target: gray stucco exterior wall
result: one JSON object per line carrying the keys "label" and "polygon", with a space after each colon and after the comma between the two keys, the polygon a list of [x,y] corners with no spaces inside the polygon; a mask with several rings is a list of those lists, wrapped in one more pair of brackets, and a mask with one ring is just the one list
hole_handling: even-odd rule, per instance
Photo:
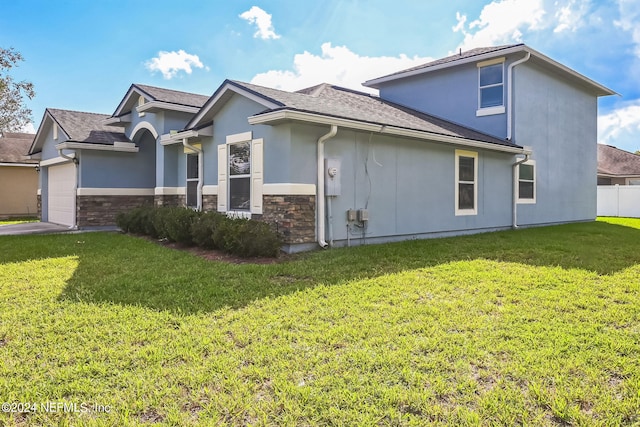
{"label": "gray stucco exterior wall", "polygon": [[591,220],[596,218],[597,174],[597,98],[573,84],[551,75],[532,63],[528,62],[515,67],[514,86],[516,97],[514,105],[514,142],[520,145],[532,146],[533,150],[532,159],[536,161],[536,204],[518,204],[518,221],[520,225]]}

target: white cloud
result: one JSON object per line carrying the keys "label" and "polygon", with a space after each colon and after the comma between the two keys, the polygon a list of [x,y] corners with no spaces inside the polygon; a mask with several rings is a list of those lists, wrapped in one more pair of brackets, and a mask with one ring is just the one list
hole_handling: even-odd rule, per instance
{"label": "white cloud", "polygon": [[176,76],[181,70],[188,74],[192,74],[192,67],[199,68],[204,68],[204,66],[197,55],[188,54],[183,50],[169,52],[165,51],[160,51],[157,58],[156,56],[145,63],[147,69],[153,72],[160,71],[165,79],[170,79]]}
{"label": "white cloud", "polygon": [[33,123],[30,122],[21,129],[21,132],[35,134],[36,132],[36,128],[35,128]]}
{"label": "white cloud", "polygon": [[271,39],[276,39],[280,38],[280,35],[276,34],[272,22],[272,15],[257,6],[253,6],[248,10],[239,15],[239,17],[251,23],[256,25],[258,29],[254,35],[255,38],[260,38],[264,40]]}
{"label": "white cloud", "polygon": [[[554,16],[558,22],[554,29],[554,33],[558,33],[564,31],[570,31],[575,32],[578,27],[583,23],[588,12],[589,2],[581,0],[570,0],[567,4],[557,9]],[[557,7],[560,5],[556,1],[555,6]]]}
{"label": "white cloud", "polygon": [[620,16],[620,20],[615,21],[614,24],[622,29],[631,33],[632,39],[635,46],[634,54],[638,57],[640,57],[640,3],[636,0],[618,0],[618,5]]}
{"label": "white cloud", "polygon": [[590,1],[580,0],[511,0],[495,0],[484,6],[478,18],[466,25],[467,16],[459,12],[456,13],[457,25],[453,27],[453,32],[461,32],[464,36],[464,40],[459,47],[466,50],[478,47],[523,42],[523,38],[528,32],[552,29],[556,34],[565,31],[574,31],[582,25],[588,12]]}
{"label": "white cloud", "polygon": [[621,148],[629,145],[629,150],[634,151],[640,147],[640,100],[635,100],[626,103],[620,107],[606,114],[598,116],[598,142],[606,144],[615,145]]}
{"label": "white cloud", "polygon": [[370,92],[376,91],[360,85],[364,81],[418,65],[431,61],[433,58],[413,56],[409,57],[403,54],[396,57],[370,57],[358,55],[345,46],[333,46],[328,42],[321,45],[322,55],[316,55],[306,52],[294,56],[293,70],[273,70],[256,75],[251,81],[252,83],[285,90],[297,90],[323,83],[329,83],[349,88]]}

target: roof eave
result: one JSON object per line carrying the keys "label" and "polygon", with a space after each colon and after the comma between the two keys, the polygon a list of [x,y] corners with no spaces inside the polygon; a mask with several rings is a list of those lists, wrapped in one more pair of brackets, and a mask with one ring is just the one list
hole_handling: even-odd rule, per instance
{"label": "roof eave", "polygon": [[201,111],[199,107],[185,105],[153,100],[136,107],[136,111],[139,113],[146,112],[154,112],[162,110],[167,111],[185,112],[186,113],[195,114]]}
{"label": "roof eave", "polygon": [[598,96],[618,95],[618,93],[598,83],[562,64],[531,48],[525,45],[517,45],[512,47],[477,55],[462,59],[428,67],[396,74],[389,75],[363,82],[363,86],[379,89],[381,84],[404,78],[471,63],[476,63],[485,60],[493,58],[521,52],[528,53],[545,63],[559,69],[594,89],[594,93]]}
{"label": "roof eave", "polygon": [[523,147],[515,146],[503,145],[487,142],[423,131],[360,121],[305,112],[288,110],[279,110],[277,111],[263,113],[249,117],[248,120],[250,125],[263,124],[275,124],[287,121],[297,121],[325,125],[332,125],[371,132],[375,132],[383,134],[407,137],[437,142],[459,145],[516,154],[525,154],[531,152]]}
{"label": "roof eave", "polygon": [[140,150],[134,143],[122,142],[116,142],[112,145],[110,144],[90,143],[84,142],[66,141],[55,145],[56,150],[69,149],[73,149],[96,150],[100,151],[123,152],[136,153]]}
{"label": "roof eave", "polygon": [[278,104],[276,101],[248,89],[230,80],[225,80],[198,112],[186,125],[184,129],[191,129],[197,127],[200,123],[207,115],[211,109],[215,107],[218,102],[223,99],[228,92],[231,91],[254,101],[264,106],[269,109],[282,107],[282,104]]}

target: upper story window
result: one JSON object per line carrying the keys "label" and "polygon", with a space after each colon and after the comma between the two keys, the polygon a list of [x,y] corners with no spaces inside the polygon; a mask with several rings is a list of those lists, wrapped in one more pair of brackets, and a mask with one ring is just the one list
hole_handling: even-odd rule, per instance
{"label": "upper story window", "polygon": [[483,115],[500,114],[505,112],[504,103],[504,58],[500,58],[494,60],[478,63],[478,74],[479,90],[478,95],[479,99],[477,115],[479,116]]}

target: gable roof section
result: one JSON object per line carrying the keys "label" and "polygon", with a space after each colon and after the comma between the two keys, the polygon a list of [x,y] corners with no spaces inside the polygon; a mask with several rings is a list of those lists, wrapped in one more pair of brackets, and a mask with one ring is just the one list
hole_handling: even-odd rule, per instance
{"label": "gable roof section", "polygon": [[598,144],[598,175],[603,175],[613,177],[640,176],[640,156],[617,148],[616,147],[602,144]]}
{"label": "gable roof section", "polygon": [[[504,151],[521,152],[523,148],[512,143],[442,119],[396,104],[384,100],[372,95],[328,84],[323,84],[295,92],[289,92],[236,81],[226,81],[210,100],[215,99],[219,103],[224,103],[225,95],[221,92],[248,93],[262,102],[266,109],[248,119],[251,124],[266,123],[273,124],[286,120],[297,120],[325,124],[339,123],[343,127],[428,139],[447,138],[447,142],[457,142],[461,144],[471,141],[487,144],[487,148],[492,148]],[[216,104],[208,102],[203,109],[203,113],[197,115],[187,127],[200,125],[206,119],[212,120],[213,115],[207,115],[206,109],[212,110]]]}
{"label": "gable roof section", "polygon": [[29,153],[32,154],[40,152],[45,141],[45,135],[50,125],[58,124],[60,131],[63,135],[57,139],[61,142],[70,142],[112,146],[116,143],[131,143],[124,133],[115,131],[112,127],[107,126],[104,122],[109,115],[84,112],[47,108]]}
{"label": "gable roof section", "polygon": [[364,82],[363,85],[368,87],[377,88],[388,82],[448,68],[482,61],[511,54],[525,53],[531,53],[531,61],[550,71],[558,74],[593,93],[597,96],[613,95],[617,93],[568,67],[523,44],[513,44],[493,47],[481,47],[433,61]]}
{"label": "gable roof section", "polygon": [[24,164],[29,163],[33,163],[37,164],[38,160],[25,160],[23,156],[26,156],[33,141],[35,136],[34,134],[24,133],[12,133],[6,132],[0,135],[0,163]]}
{"label": "gable roof section", "polygon": [[111,118],[119,117],[126,114],[138,105],[138,97],[142,95],[149,104],[144,108],[148,109],[156,107],[165,109],[196,113],[205,103],[209,98],[208,96],[163,88],[139,84],[132,84],[113,114]]}

